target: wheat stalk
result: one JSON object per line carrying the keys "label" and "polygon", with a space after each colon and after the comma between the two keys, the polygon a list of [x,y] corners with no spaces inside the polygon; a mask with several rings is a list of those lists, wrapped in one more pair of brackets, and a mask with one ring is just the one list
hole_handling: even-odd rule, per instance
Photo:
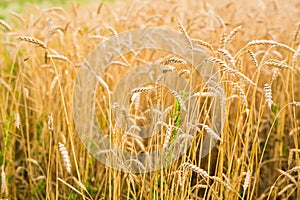
{"label": "wheat stalk", "polygon": [[58,177],[57,180],[63,183],[74,191],[81,195],[84,199],[87,198],[88,200],[92,200],[92,199],[87,197],[82,193],[74,187],[62,179]]}
{"label": "wheat stalk", "polygon": [[290,189],[291,189],[295,188],[295,184],[293,183],[291,184],[290,184],[286,186],[278,192],[276,196],[277,196],[277,199],[280,195],[281,196],[287,191]]}
{"label": "wheat stalk", "polygon": [[280,169],[277,169],[281,174],[285,176],[295,184],[297,185],[297,182],[294,177],[289,174],[288,172],[291,171],[295,171],[292,169],[286,172]]}
{"label": "wheat stalk", "polygon": [[0,82],[10,93],[12,91],[11,87],[0,77]]}
{"label": "wheat stalk", "polygon": [[22,23],[24,24],[25,22],[24,18],[20,15],[19,14],[12,11],[9,12]]}
{"label": "wheat stalk", "polygon": [[102,0],[98,7],[96,13],[98,16],[100,14],[103,4]]}
{"label": "wheat stalk", "polygon": [[96,78],[99,83],[106,89],[109,94],[110,92],[110,90],[108,84],[103,80],[101,76],[96,75]]}

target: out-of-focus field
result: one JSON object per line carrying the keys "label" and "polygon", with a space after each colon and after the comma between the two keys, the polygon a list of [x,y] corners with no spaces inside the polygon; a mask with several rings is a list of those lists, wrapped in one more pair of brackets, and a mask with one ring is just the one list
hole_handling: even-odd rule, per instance
{"label": "out-of-focus field", "polygon": [[[29,6],[45,7],[59,6],[63,6],[65,7],[70,5],[70,2],[66,0],[25,0],[27,1],[19,0],[2,0],[0,3],[0,8],[1,12],[0,17],[2,19],[8,17],[11,11],[18,12],[23,12],[25,7]],[[75,3],[79,3],[86,4],[91,1],[89,0],[74,0],[71,2]]]}
{"label": "out-of-focus field", "polygon": [[[136,0],[92,3],[57,1],[46,3],[24,4],[19,1],[2,1],[0,7],[3,11],[0,16],[0,58],[0,145],[1,191],[0,198],[7,199],[231,199],[300,199],[300,151],[299,146],[300,124],[300,4],[298,0],[284,0],[222,1],[218,0],[196,1],[153,0],[149,1]],[[200,160],[198,151],[202,135],[212,133],[200,127],[198,132],[186,154],[169,166],[154,172],[136,174],[118,171],[105,166],[90,155],[78,137],[73,120],[73,91],[77,74],[84,60],[95,47],[108,38],[115,37],[121,32],[145,27],[159,27],[175,30],[207,49],[210,59],[219,69],[226,97],[226,120],[218,142],[210,154]],[[108,134],[113,134],[117,138],[123,135],[100,113],[99,118]],[[110,68],[113,78],[102,76],[112,90],[121,75]],[[128,148],[135,152],[136,139],[140,140],[139,148],[143,150],[148,148],[143,140],[134,138],[125,142]],[[141,60],[152,62],[150,52],[141,55]],[[106,101],[100,101],[102,109],[107,109]],[[166,133],[161,133],[161,137],[166,142]]]}

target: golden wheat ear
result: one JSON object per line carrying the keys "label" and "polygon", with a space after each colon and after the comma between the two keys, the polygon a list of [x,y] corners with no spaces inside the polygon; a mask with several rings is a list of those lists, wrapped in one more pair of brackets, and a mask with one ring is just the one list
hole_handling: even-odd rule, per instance
{"label": "golden wheat ear", "polygon": [[271,108],[273,104],[272,96],[272,92],[271,87],[267,82],[265,85],[264,83],[265,96],[268,107]]}
{"label": "golden wheat ear", "polygon": [[59,150],[63,159],[64,165],[68,173],[71,174],[71,167],[72,167],[70,159],[69,154],[64,144],[60,142],[58,142]]}
{"label": "golden wheat ear", "polygon": [[4,165],[2,165],[1,170],[1,192],[2,196],[6,197],[8,194],[8,189],[7,184],[6,175],[4,167]]}
{"label": "golden wheat ear", "polygon": [[0,25],[4,27],[6,30],[11,32],[12,30],[11,26],[6,22],[5,21],[0,19]]}
{"label": "golden wheat ear", "polygon": [[27,36],[16,36],[16,38],[22,41],[23,41],[35,44],[38,46],[42,47],[43,49],[47,49],[47,47],[46,43],[45,43],[38,39],[33,37]]}

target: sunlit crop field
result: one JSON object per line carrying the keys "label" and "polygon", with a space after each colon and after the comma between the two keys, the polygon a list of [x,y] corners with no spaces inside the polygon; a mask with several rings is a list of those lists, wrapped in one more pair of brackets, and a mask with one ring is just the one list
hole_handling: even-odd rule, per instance
{"label": "sunlit crop field", "polygon": [[[46,4],[39,2],[32,4],[3,3],[0,25],[0,133],[1,199],[171,199],[296,199],[300,199],[300,36],[300,3],[296,0],[281,0],[225,1],[217,0],[195,1],[155,0],[149,1],[135,0],[131,1],[111,1],[88,3],[83,1]],[[141,173],[129,170],[127,163],[120,163],[122,170],[110,167],[88,151],[79,136],[81,133],[75,123],[93,121],[88,114],[75,114],[89,108],[76,106],[76,100],[86,96],[75,92],[77,76],[84,67],[85,61],[94,49],[101,48],[100,44],[112,38],[118,43],[123,32],[147,28],[158,28],[175,31],[182,36],[186,42],[181,49],[202,49],[206,56],[203,62],[207,62],[216,69],[222,90],[213,84],[209,90],[203,77],[195,72],[193,64],[183,57],[155,49],[143,49],[119,55],[104,71],[96,71],[97,84],[94,114],[98,125],[114,146],[133,154],[151,152],[157,149],[167,149],[180,137],[190,137],[182,128],[191,125],[194,131],[190,146],[173,162],[152,171],[142,171],[144,165],[134,158]],[[157,80],[130,88],[130,84],[146,78],[134,73],[124,86],[118,84],[128,72],[153,63],[158,66]],[[133,131],[152,123],[153,105],[161,106],[155,117],[163,127],[150,138],[145,139]],[[180,93],[158,84],[164,81],[176,85],[174,78],[164,78],[174,72],[193,89],[193,93]],[[113,103],[115,95],[122,95],[126,91],[131,91],[125,100],[129,107],[127,113]],[[213,117],[217,111],[213,109],[215,95],[221,95],[225,114]],[[207,155],[202,155],[204,137],[210,137],[215,144]],[[126,130],[117,122],[123,119],[135,122]],[[184,112],[193,114],[194,125],[187,123]],[[195,98],[195,107],[189,108],[191,97]],[[105,55],[97,54],[99,60]],[[177,42],[168,37],[169,42]]]}

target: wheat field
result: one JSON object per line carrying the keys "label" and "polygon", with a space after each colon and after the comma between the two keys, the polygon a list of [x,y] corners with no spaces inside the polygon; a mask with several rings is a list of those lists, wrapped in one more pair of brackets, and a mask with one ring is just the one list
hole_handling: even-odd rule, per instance
{"label": "wheat field", "polygon": [[[155,0],[151,1],[134,0],[93,3],[66,3],[62,7],[52,6],[42,7],[36,4],[26,4],[20,12],[10,11],[0,22],[0,146],[1,188],[0,199],[181,199],[300,199],[300,56],[300,3],[296,0],[279,0],[227,1],[215,0],[195,1]],[[207,60],[217,69],[224,92],[224,123],[221,131],[217,132],[212,128],[218,119],[211,117],[211,93],[203,88],[203,80],[196,74],[190,82],[190,86],[201,85],[195,90],[199,96],[199,109],[192,110],[200,123],[185,153],[169,165],[150,172],[137,173],[108,167],[94,157],[86,148],[80,138],[74,122],[74,113],[83,108],[74,108],[74,91],[77,76],[90,53],[102,43],[110,38],[117,38],[122,32],[151,27],[166,28],[178,32],[188,43],[181,48],[195,48],[191,44],[195,44],[207,52]],[[179,127],[185,122],[181,115],[185,105],[180,94],[153,84],[143,85],[131,90],[132,108],[128,114],[135,117],[135,122],[140,126],[149,123],[148,111],[154,103],[167,107],[164,129],[148,141],[133,134],[129,135],[115,124],[123,110],[113,110],[110,105],[110,96],[115,87],[121,93],[129,88],[118,88],[117,84],[128,70],[136,69],[139,65],[157,62],[165,66],[162,73],[174,71],[190,81],[193,66],[181,58],[164,52],[142,49],[138,56],[134,52],[122,55],[102,74],[98,74],[99,85],[96,95],[96,114],[99,125],[112,142],[122,149],[133,153],[150,152],[156,147],[165,148],[178,136],[185,137]],[[204,135],[210,135],[217,143],[205,157],[199,155]],[[81,115],[80,120],[89,121],[88,115]],[[141,78],[137,74],[133,81]],[[141,102],[135,104],[137,97]]]}

